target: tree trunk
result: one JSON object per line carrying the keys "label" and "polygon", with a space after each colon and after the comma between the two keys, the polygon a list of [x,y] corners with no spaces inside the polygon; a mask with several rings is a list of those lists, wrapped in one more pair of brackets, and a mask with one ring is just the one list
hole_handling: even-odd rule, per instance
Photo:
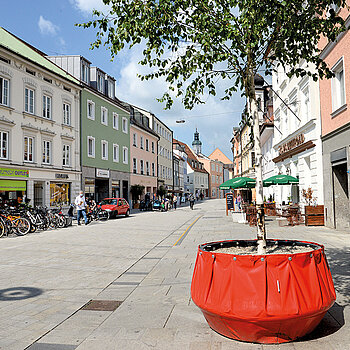
{"label": "tree trunk", "polygon": [[255,152],[255,163],[256,185],[256,197],[257,219],[257,232],[258,254],[266,254],[266,242],[265,219],[264,211],[263,194],[262,164],[262,156],[260,140],[260,127],[259,122],[258,107],[255,95],[255,90],[253,87],[254,91],[254,98],[249,97],[249,111],[252,117],[253,121],[254,148]]}

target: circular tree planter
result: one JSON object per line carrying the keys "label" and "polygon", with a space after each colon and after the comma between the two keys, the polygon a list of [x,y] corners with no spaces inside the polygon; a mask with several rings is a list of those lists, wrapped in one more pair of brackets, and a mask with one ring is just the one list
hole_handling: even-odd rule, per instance
{"label": "circular tree planter", "polygon": [[336,298],[333,282],[324,251],[324,247],[318,243],[284,240],[267,240],[267,246],[268,250],[282,249],[282,251],[298,251],[294,253],[284,253],[260,255],[254,255],[250,253],[244,255],[221,253],[216,250],[220,248],[242,247],[243,251],[256,246],[256,240],[235,240],[202,244],[199,247],[191,285],[191,293],[193,301],[202,311],[210,327],[219,333],[230,338],[242,341],[264,343],[282,343],[291,341],[301,337],[312,331],[319,323],[327,311],[333,304]]}

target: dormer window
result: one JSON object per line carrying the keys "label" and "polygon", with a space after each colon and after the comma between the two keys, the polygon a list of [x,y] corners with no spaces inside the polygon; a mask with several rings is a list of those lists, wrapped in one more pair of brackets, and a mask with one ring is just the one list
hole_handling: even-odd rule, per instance
{"label": "dormer window", "polygon": [[86,64],[82,64],[81,69],[81,80],[85,82],[85,83],[89,83],[89,68]]}
{"label": "dormer window", "polygon": [[108,97],[113,98],[114,98],[114,85],[113,81],[109,80],[108,81]]}

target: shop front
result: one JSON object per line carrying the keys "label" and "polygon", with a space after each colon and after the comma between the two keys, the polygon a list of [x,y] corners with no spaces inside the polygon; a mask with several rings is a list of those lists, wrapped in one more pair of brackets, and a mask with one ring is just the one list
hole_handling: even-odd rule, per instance
{"label": "shop front", "polygon": [[301,194],[303,189],[311,188],[318,204],[323,204],[323,195],[322,180],[320,176],[322,165],[322,160],[318,153],[321,154],[321,146],[320,142],[312,138],[312,133],[304,133],[302,132],[293,136],[287,141],[275,146],[278,156],[273,159],[276,165],[277,174],[290,175],[299,179],[299,184],[294,184],[282,186],[274,185],[274,200],[279,204],[287,204],[291,202],[303,205],[306,203]]}
{"label": "shop front", "polygon": [[324,188],[325,220],[325,225],[332,228],[349,231],[350,227],[350,208],[349,193],[350,183],[349,179],[350,169],[350,147],[349,143],[350,131],[350,124],[348,124],[343,127],[327,135],[322,138],[323,144],[323,166]]}
{"label": "shop front", "polygon": [[0,168],[0,205],[7,204],[12,205],[16,205],[22,202],[26,199],[27,191],[27,180],[29,177],[29,170],[21,168]]}
{"label": "shop front", "polygon": [[66,206],[71,202],[73,197],[79,192],[80,182],[80,172],[71,172],[59,173],[52,169],[22,168],[0,168],[0,202],[7,202],[14,205],[25,201],[34,206],[55,206],[59,205]]}
{"label": "shop front", "polygon": [[128,200],[129,182],[129,173],[126,173],[114,170],[87,167],[83,167],[83,188],[86,197],[93,198],[97,202],[99,202],[105,198],[123,198]]}
{"label": "shop front", "polygon": [[106,198],[110,197],[109,185],[110,171],[105,169],[98,169],[97,167],[96,172],[95,186],[96,200],[97,202],[101,202],[104,198]]}
{"label": "shop front", "polygon": [[118,180],[112,180],[112,197],[115,198],[119,198],[120,196],[120,181]]}

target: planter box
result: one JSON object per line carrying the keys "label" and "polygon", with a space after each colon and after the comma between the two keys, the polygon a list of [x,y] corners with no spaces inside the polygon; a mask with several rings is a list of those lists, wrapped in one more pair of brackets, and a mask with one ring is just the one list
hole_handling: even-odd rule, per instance
{"label": "planter box", "polygon": [[305,225],[308,226],[324,226],[324,207],[323,205],[319,205],[317,206],[305,206]]}
{"label": "planter box", "polygon": [[210,242],[199,246],[191,287],[192,300],[200,308],[210,327],[217,332],[227,337],[241,341],[263,343],[280,343],[289,342],[304,336],[313,330],[319,323],[325,314],[334,303],[336,297],[331,274],[326,259],[323,246],[316,243],[295,241],[277,240],[267,240],[268,246],[282,245],[287,246],[309,246],[312,251],[290,254],[248,255],[236,255],[224,253],[216,253],[215,250],[222,247],[245,246],[256,246],[256,241],[237,241]]}
{"label": "planter box", "polygon": [[324,205],[319,205],[315,206],[305,206],[305,214],[308,215],[324,215]]}

